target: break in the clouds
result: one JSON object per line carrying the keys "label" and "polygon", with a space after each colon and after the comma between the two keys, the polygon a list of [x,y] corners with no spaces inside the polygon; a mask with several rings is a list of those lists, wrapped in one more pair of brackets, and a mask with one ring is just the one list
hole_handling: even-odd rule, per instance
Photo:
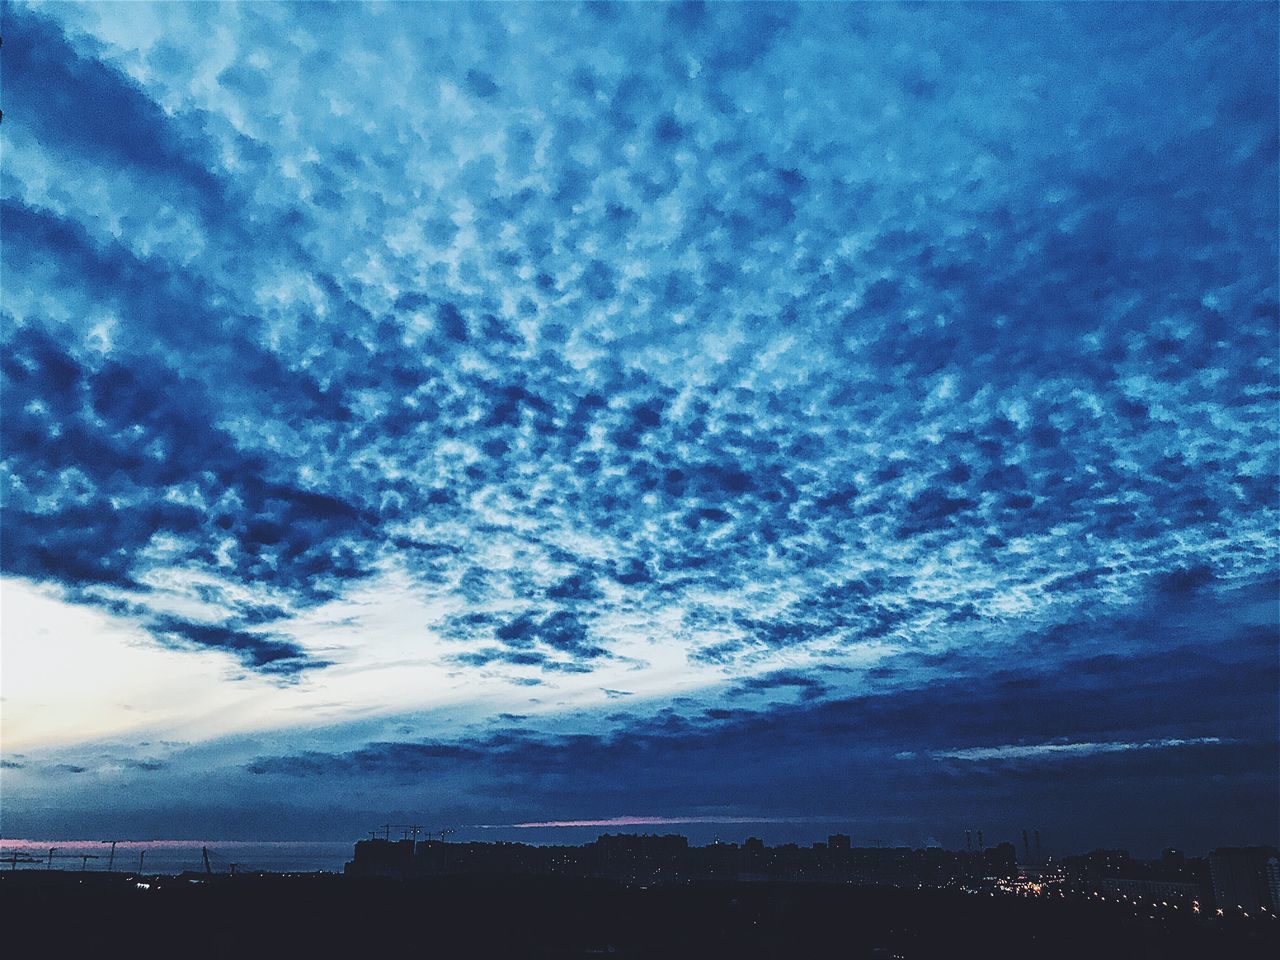
{"label": "break in the clouds", "polygon": [[1273,831],[1277,553],[1277,14],[1274,5],[454,5],[4,5],[3,429],[6,830],[208,830],[261,834],[285,812],[320,831],[356,830],[392,809],[469,823],[643,822],[900,818],[904,841],[972,822],[1055,821],[1081,837],[1124,837],[1152,783],[1173,784],[1152,831],[1200,822],[1203,839]]}

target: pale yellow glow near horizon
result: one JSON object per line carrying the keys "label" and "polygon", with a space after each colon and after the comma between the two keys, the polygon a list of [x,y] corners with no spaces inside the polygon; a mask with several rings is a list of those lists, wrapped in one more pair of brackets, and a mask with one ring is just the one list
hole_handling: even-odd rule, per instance
{"label": "pale yellow glow near horizon", "polygon": [[238,733],[295,730],[443,708],[461,724],[512,709],[544,714],[589,707],[606,699],[603,688],[625,686],[640,699],[713,681],[714,670],[690,670],[677,647],[657,647],[640,641],[623,645],[639,658],[614,661],[593,674],[558,677],[537,688],[514,687],[509,679],[449,659],[466,648],[434,635],[426,626],[441,610],[400,572],[389,571],[352,595],[295,615],[274,628],[315,657],[333,662],[288,681],[247,671],[232,654],[213,650],[164,648],[136,623],[96,607],[68,602],[55,587],[0,577],[0,747],[6,754],[123,738],[200,742]]}
{"label": "pale yellow glow near horizon", "polygon": [[292,681],[248,671],[231,653],[195,648],[174,651],[159,644],[138,624],[95,607],[67,602],[56,588],[0,577],[0,746],[7,753],[131,736],[203,741],[231,734],[310,727],[482,698],[487,685],[461,682],[441,660],[448,651],[425,635],[420,626],[429,616],[422,603],[393,576],[355,596],[298,615],[280,626],[280,632],[332,666],[307,671]]}
{"label": "pale yellow glow near horizon", "polygon": [[[384,718],[418,717],[413,736],[454,736],[468,724],[513,711],[547,718],[597,708],[617,709],[617,690],[629,691],[626,706],[715,687],[727,682],[722,668],[690,660],[682,644],[670,641],[680,619],[678,608],[652,614],[615,612],[601,621],[614,654],[588,674],[541,675],[539,687],[518,686],[515,673],[539,675],[537,668],[489,668],[462,665],[452,657],[469,649],[465,643],[440,636],[429,627],[459,603],[429,596],[403,571],[389,568],[347,596],[295,614],[270,628],[327,665],[287,679],[250,672],[232,653],[198,648],[171,650],[158,643],[138,623],[93,606],[68,602],[56,587],[0,577],[0,748],[6,755],[111,740],[162,740],[196,743],[239,734],[274,732],[284,734]],[[804,664],[801,655],[762,651],[751,672]],[[882,651],[861,651],[859,658],[875,660]],[[168,582],[181,583],[181,572],[175,571]],[[152,593],[153,604],[166,598]]]}
{"label": "pale yellow glow near horizon", "polygon": [[146,730],[176,730],[200,716],[231,706],[244,695],[222,681],[228,669],[228,657],[212,652],[176,652],[159,646],[134,624],[98,609],[66,602],[54,590],[4,577],[0,582],[0,741],[5,754],[119,736]]}

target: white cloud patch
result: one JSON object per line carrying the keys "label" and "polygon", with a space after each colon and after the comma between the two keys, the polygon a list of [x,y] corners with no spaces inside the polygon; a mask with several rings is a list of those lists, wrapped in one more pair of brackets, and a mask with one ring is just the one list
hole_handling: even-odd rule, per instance
{"label": "white cloud patch", "polygon": [[1156,750],[1192,746],[1219,745],[1238,741],[1216,737],[1194,737],[1190,738],[1168,738],[1144,741],[1077,742],[1069,743],[1011,744],[991,747],[974,747],[934,752],[931,756],[937,759],[948,759],[972,762],[997,762],[1048,761],[1086,757],[1101,754]]}

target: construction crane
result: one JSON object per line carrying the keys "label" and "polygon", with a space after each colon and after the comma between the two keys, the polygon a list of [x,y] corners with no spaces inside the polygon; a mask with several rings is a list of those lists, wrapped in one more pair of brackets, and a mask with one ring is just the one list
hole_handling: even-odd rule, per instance
{"label": "construction crane", "polygon": [[107,868],[107,872],[112,872],[113,870],[115,852],[117,844],[125,841],[117,840],[102,840],[101,844],[110,844],[111,847],[109,860]]}
{"label": "construction crane", "polygon": [[232,862],[216,850],[206,846],[201,848],[201,857],[205,874],[210,876],[228,874],[235,877],[242,864],[238,862]]}
{"label": "construction crane", "polygon": [[33,864],[42,862],[40,858],[32,857],[25,853],[15,853],[0,857],[0,863],[9,864],[12,870],[16,870],[16,866],[20,863],[27,864]]}
{"label": "construction crane", "polygon": [[61,848],[51,847],[43,858],[46,864],[46,869],[52,869],[52,862],[56,855],[59,859],[77,856],[73,854],[57,854],[57,850]]}
{"label": "construction crane", "polygon": [[68,852],[62,853],[57,852],[62,848],[51,847],[41,857],[33,857],[25,853],[16,853],[10,854],[0,859],[0,863],[9,864],[13,871],[19,863],[26,864],[44,863],[47,869],[52,869],[52,863],[53,859],[66,860],[81,859],[81,871],[87,870],[87,860],[92,859],[101,859],[101,857],[93,854]]}

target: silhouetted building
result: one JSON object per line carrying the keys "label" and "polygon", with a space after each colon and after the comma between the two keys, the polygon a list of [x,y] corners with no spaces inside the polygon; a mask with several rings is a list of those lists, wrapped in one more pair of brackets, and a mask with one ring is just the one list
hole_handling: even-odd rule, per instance
{"label": "silhouetted building", "polygon": [[1214,898],[1219,908],[1249,912],[1257,911],[1261,907],[1274,908],[1271,893],[1268,886],[1267,861],[1275,855],[1274,849],[1265,847],[1225,847],[1210,852],[1209,860]]}
{"label": "silhouetted building", "polygon": [[1124,850],[1100,850],[1064,860],[1061,869],[1020,871],[1015,844],[1006,841],[984,850],[947,851],[937,847],[919,850],[902,847],[853,847],[846,835],[836,834],[805,847],[792,842],[769,848],[756,836],[741,845],[717,842],[692,848],[685,836],[606,834],[584,845],[533,846],[509,842],[480,843],[379,838],[359,841],[345,871],[351,875],[401,878],[455,876],[600,878],[638,886],[681,884],[698,880],[828,883],[886,887],[925,887],[1040,894],[1049,886],[1056,890],[1174,905],[1206,904],[1216,887],[1220,904],[1251,911],[1273,902],[1280,884],[1280,862],[1273,848],[1226,848],[1214,852],[1211,883],[1209,862],[1166,849],[1158,861],[1135,860]]}
{"label": "silhouetted building", "polygon": [[1120,877],[1116,878],[1104,878],[1100,883],[1100,889],[1106,894],[1141,902],[1145,901],[1175,904],[1182,906],[1188,906],[1201,900],[1204,895],[1200,885],[1190,882],[1171,881],[1157,877]]}
{"label": "silhouetted building", "polygon": [[1177,850],[1164,850],[1159,860],[1147,861],[1134,859],[1124,850],[1096,850],[1086,855],[1064,858],[1063,865],[1069,889],[1086,894],[1096,894],[1142,902],[1188,906],[1207,903],[1211,890],[1207,860],[1187,858]]}
{"label": "silhouetted building", "polygon": [[358,841],[355,845],[355,854],[352,863],[360,864],[357,870],[348,872],[364,873],[371,875],[397,877],[408,877],[417,874],[414,854],[415,845],[413,840],[403,840],[372,839]]}

